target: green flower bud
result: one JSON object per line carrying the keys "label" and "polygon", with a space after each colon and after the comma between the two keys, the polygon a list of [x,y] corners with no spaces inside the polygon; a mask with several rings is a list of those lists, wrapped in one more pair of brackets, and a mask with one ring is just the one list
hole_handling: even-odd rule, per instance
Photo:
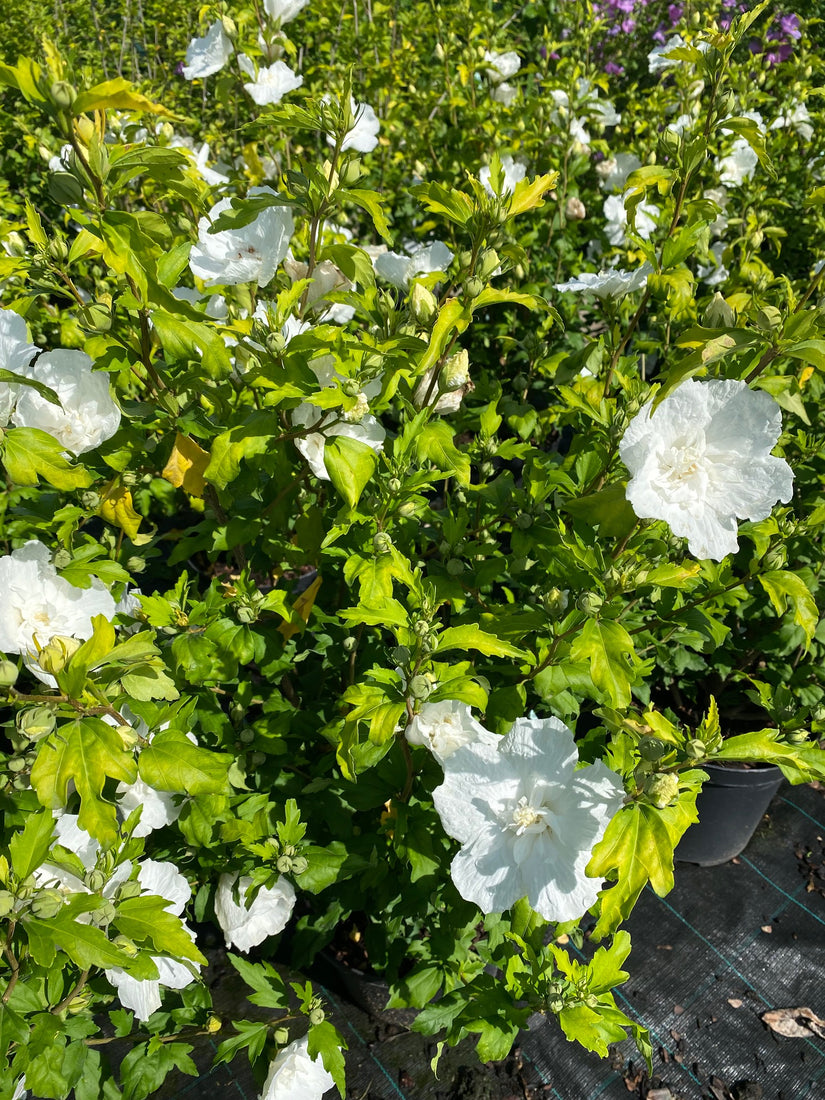
{"label": "green flower bud", "polygon": [[61,80],[53,82],[49,90],[49,96],[54,106],[61,110],[65,110],[70,109],[76,98],[77,92],[73,85],[66,81]]}
{"label": "green flower bud", "polygon": [[479,296],[484,288],[483,282],[478,276],[473,276],[464,282],[464,293],[468,298],[473,299]]}
{"label": "green flower bud", "polygon": [[56,889],[47,888],[38,892],[31,900],[31,911],[34,916],[40,919],[47,920],[54,918],[61,910],[65,903],[64,896]]}
{"label": "green flower bud", "polygon": [[410,295],[410,305],[414,316],[418,323],[426,327],[433,319],[437,311],[437,300],[434,294],[421,283],[417,282],[413,285]]}
{"label": "green flower bud", "polygon": [[788,743],[797,745],[806,743],[809,739],[809,731],[805,729],[800,729],[786,732],[785,737]]}
{"label": "green flower bud", "polygon": [[686,755],[691,758],[697,760],[701,759],[707,755],[707,748],[704,742],[699,739],[695,738],[687,741],[685,748]]}
{"label": "green flower bud", "polygon": [[286,1045],[289,1041],[289,1031],[285,1028],[278,1028],[273,1033],[273,1037],[277,1045],[282,1046]]}
{"label": "green flower bud", "polygon": [[4,239],[3,243],[8,254],[13,257],[19,257],[25,255],[26,251],[26,245],[21,235],[15,231],[11,231]]}
{"label": "green flower bud", "polygon": [[18,668],[12,661],[6,660],[0,660],[0,689],[13,686],[17,679],[19,674]]}
{"label": "green flower bud", "polygon": [[341,391],[347,396],[353,398],[357,398],[361,392],[361,388],[359,384],[355,379],[347,378],[341,384]]}
{"label": "green flower bud", "polygon": [[128,558],[126,562],[126,568],[132,575],[142,573],[146,567],[146,560],[139,556],[135,555]]}
{"label": "green flower bud", "polygon": [[596,615],[603,606],[605,600],[598,593],[591,591],[586,591],[580,594],[576,602],[579,609],[589,615]]}
{"label": "green flower bud", "polygon": [[85,882],[91,891],[96,893],[103,889],[107,881],[107,877],[103,871],[99,869],[94,869],[86,874],[85,878]]}
{"label": "green flower bud", "polygon": [[411,698],[418,700],[426,700],[432,692],[432,685],[429,679],[425,676],[420,674],[413,677],[410,681],[408,687],[408,692]]}
{"label": "green flower bud", "polygon": [[234,41],[237,37],[237,26],[232,18],[224,14],[221,17],[221,21],[224,32],[229,39]]}
{"label": "green flower bud", "polygon": [[21,773],[25,770],[27,765],[25,759],[21,757],[12,757],[7,760],[8,770],[14,774],[17,773]]}
{"label": "green flower bud", "polygon": [[77,205],[83,201],[83,187],[73,174],[63,171],[59,171],[50,174],[48,182],[48,190],[52,198],[62,205]]}
{"label": "green flower bud", "polygon": [[135,958],[139,953],[139,949],[132,939],[122,934],[120,934],[111,942],[130,958]]}
{"label": "green flower bud", "polygon": [[660,809],[667,807],[676,797],[678,793],[678,777],[671,773],[654,773],[646,779],[644,787],[644,799],[650,804]]}
{"label": "green flower bud", "polygon": [[359,158],[353,158],[346,163],[339,174],[339,179],[341,184],[346,187],[351,187],[360,179],[363,174],[363,170]]}
{"label": "green flower bud", "polygon": [[100,496],[95,490],[83,490],[80,495],[80,500],[83,507],[88,510],[92,511],[96,510],[100,503]]}
{"label": "green flower bud", "polygon": [[406,501],[399,505],[397,511],[402,518],[411,518],[415,516],[416,512],[416,503],[413,501]]}
{"label": "green flower bud", "polygon": [[446,56],[444,48],[441,42],[437,42],[434,50],[434,54],[436,58],[439,62],[443,62]]}
{"label": "green flower bud", "polygon": [[285,874],[290,873],[293,869],[293,861],[289,856],[283,855],[278,858],[276,863],[276,867],[280,874]]}
{"label": "green flower bud", "polygon": [[305,857],[297,856],[292,860],[292,869],[294,874],[297,875],[303,874],[308,868],[308,862]]}
{"label": "green flower bud", "polygon": [[481,255],[478,260],[477,269],[479,276],[483,279],[489,278],[496,270],[500,265],[500,260],[497,252],[493,249],[486,249]]}
{"label": "green flower bud", "polygon": [[389,478],[387,485],[388,490],[393,494],[396,494],[401,491],[402,485],[401,481],[397,477]]}
{"label": "green flower bud", "polygon": [[416,635],[420,637],[426,636],[430,631],[430,625],[424,619],[418,619],[413,622],[413,630]]}
{"label": "green flower bud", "polygon": [[716,292],[711,302],[705,311],[702,320],[705,326],[711,328],[733,328],[736,323],[736,314],[719,292]]}
{"label": "green flower bud", "polygon": [[256,609],[247,605],[239,605],[236,610],[236,615],[239,622],[243,624],[247,624],[255,622],[257,620],[258,616]]}
{"label": "green flower bud", "polygon": [[342,642],[342,647],[345,653],[352,653],[357,647],[357,639],[353,636],[346,636]]}
{"label": "green flower bud", "polygon": [[767,552],[762,560],[762,564],[765,566],[766,570],[780,570],[785,567],[787,559],[784,546],[778,545],[773,547]]}
{"label": "green flower bud", "polygon": [[469,268],[473,261],[473,255],[471,251],[468,250],[464,250],[458,254],[457,260],[459,268],[463,270],[469,269]]}
{"label": "green flower bud", "polygon": [[60,548],[55,553],[53,557],[53,563],[56,569],[62,570],[69,566],[73,560],[70,552],[64,548]]}
{"label": "green flower bud", "polygon": [[46,646],[39,651],[37,660],[43,671],[55,676],[62,672],[70,662],[71,658],[81,646],[82,642],[78,639],[55,635]]}
{"label": "green flower bud", "polygon": [[6,917],[13,910],[15,899],[13,895],[8,890],[0,890],[0,918]]}
{"label": "green flower bud", "polygon": [[57,263],[63,263],[67,260],[69,252],[68,246],[63,238],[58,237],[53,239],[49,242],[48,249],[50,257]]}
{"label": "green flower bud", "polygon": [[30,740],[37,741],[49,735],[55,729],[55,715],[51,709],[42,706],[38,706],[19,713],[16,720],[18,730]]}
{"label": "green flower bud", "polygon": [[116,917],[116,910],[114,904],[108,900],[104,900],[96,909],[92,911],[91,916],[94,922],[100,925],[109,924]]}
{"label": "green flower bud", "polygon": [[378,531],[373,538],[373,548],[376,554],[385,554],[391,552],[393,548],[393,541],[389,534],[382,531]]}
{"label": "green flower bud", "polygon": [[655,762],[668,752],[668,745],[657,738],[650,736],[644,736],[639,743],[639,752],[642,759],[651,762]]}
{"label": "green flower bud", "polygon": [[310,1011],[309,1018],[311,1025],[320,1025],[325,1019],[325,1013],[323,1009],[318,1006]]}
{"label": "green flower bud", "polygon": [[467,385],[470,379],[469,372],[469,361],[468,352],[462,348],[459,352],[447,359],[439,375],[439,390],[444,391],[454,391]]}
{"label": "green flower bud", "polygon": [[127,881],[119,888],[118,895],[120,900],[126,900],[140,896],[141,892],[141,886],[139,882],[135,881]]}
{"label": "green flower bud", "polygon": [[566,1003],[564,999],[555,996],[548,1001],[547,1006],[550,1011],[555,1014],[561,1013],[566,1008]]}
{"label": "green flower bud", "polygon": [[286,346],[286,341],[284,337],[281,333],[270,333],[265,340],[265,344],[268,351],[273,355],[278,356],[283,352]]}
{"label": "green flower bud", "polygon": [[534,521],[533,516],[525,512],[521,512],[516,516],[515,523],[518,528],[522,530],[527,530],[532,526]]}
{"label": "green flower bud", "polygon": [[446,563],[446,571],[451,576],[459,576],[464,572],[465,566],[464,562],[460,558],[451,557]]}

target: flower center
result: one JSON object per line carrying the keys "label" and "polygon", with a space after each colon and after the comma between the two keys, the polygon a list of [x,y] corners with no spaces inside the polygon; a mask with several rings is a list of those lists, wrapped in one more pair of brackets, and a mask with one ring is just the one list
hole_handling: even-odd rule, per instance
{"label": "flower center", "polygon": [[548,809],[543,806],[536,807],[531,804],[527,796],[522,796],[512,810],[512,819],[506,824],[505,829],[513,829],[518,837],[528,832],[537,832],[551,829],[546,819]]}
{"label": "flower center", "polygon": [[702,436],[691,438],[683,438],[675,443],[667,454],[662,457],[662,465],[663,471],[669,482],[678,484],[686,482],[696,477],[700,472],[704,464],[705,452],[705,442]]}

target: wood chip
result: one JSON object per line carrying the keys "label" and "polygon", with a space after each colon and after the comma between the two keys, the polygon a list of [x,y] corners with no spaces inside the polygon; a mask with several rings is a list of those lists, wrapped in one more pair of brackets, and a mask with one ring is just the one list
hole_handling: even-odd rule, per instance
{"label": "wood chip", "polygon": [[769,924],[761,926],[761,930],[765,933],[769,934],[773,932],[772,925]]}
{"label": "wood chip", "polygon": [[788,1037],[809,1037],[812,1033],[821,1038],[825,1038],[825,1020],[820,1019],[810,1008],[803,1007],[772,1010],[764,1013],[759,1017],[773,1032]]}
{"label": "wood chip", "polygon": [[657,1088],[647,1092],[647,1100],[673,1100],[673,1095],[669,1088]]}
{"label": "wood chip", "polygon": [[683,1014],[684,1010],[683,1006],[676,1004],[673,1009],[674,1015],[679,1015]]}
{"label": "wood chip", "polygon": [[744,1002],[740,999],[736,998],[729,998],[727,1003],[732,1007],[736,1009],[740,1008]]}

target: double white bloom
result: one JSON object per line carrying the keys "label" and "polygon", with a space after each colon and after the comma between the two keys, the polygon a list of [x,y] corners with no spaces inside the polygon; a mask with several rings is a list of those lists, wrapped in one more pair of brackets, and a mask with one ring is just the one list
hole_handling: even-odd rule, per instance
{"label": "double white bloom", "polygon": [[308,1037],[304,1036],[283,1048],[272,1062],[259,1100],[320,1100],[327,1091],[335,1086],[333,1078],[324,1067],[320,1054],[313,1061],[308,1052]]}
{"label": "double white bloom", "polygon": [[[225,197],[212,207],[208,216],[200,219],[198,225],[198,243],[192,249],[189,262],[192,272],[208,286],[219,285],[235,285],[253,281],[263,288],[271,281],[279,265],[286,255],[294,229],[293,212],[286,206],[271,206],[264,209],[248,224],[236,229],[229,229],[213,233],[209,230],[217,217],[231,208],[231,200]],[[262,194],[277,194],[269,187],[252,187],[249,192],[250,197]]]}
{"label": "double white bloom", "polygon": [[633,272],[616,269],[608,270],[597,273],[584,273],[564,283],[555,284],[555,289],[564,292],[571,291],[591,293],[603,300],[617,300],[627,294],[645,287],[648,276],[654,271],[650,262],[646,262]]}
{"label": "double white bloom", "polygon": [[287,94],[303,85],[303,77],[293,72],[284,62],[279,60],[268,66],[258,69],[246,54],[239,54],[238,60],[242,71],[251,78],[250,82],[244,83],[244,88],[258,106],[264,106],[278,103]]}
{"label": "double white bloom", "polygon": [[434,241],[428,244],[411,242],[407,243],[408,252],[400,253],[389,251],[378,254],[375,258],[374,265],[377,274],[399,289],[406,290],[417,276],[446,271],[453,259],[453,253],[442,241]]}
{"label": "double white bloom", "polygon": [[27,667],[44,683],[54,684],[53,678],[42,671],[37,663],[38,646],[43,648],[54,636],[69,637],[85,640],[92,635],[91,617],[102,615],[111,620],[116,611],[115,601],[104,584],[94,577],[89,588],[77,588],[57,574],[48,547],[33,539],[10,554],[0,558],[0,591],[4,595],[0,605],[0,652],[22,654]]}
{"label": "double white bloom", "polygon": [[188,80],[207,77],[216,73],[222,69],[233,53],[232,43],[225,31],[223,23],[219,18],[212,24],[205,35],[191,40],[186,52],[186,62],[183,68],[183,76]]}
{"label": "double white bloom", "polygon": [[[19,375],[25,375],[33,358],[39,349],[29,341],[28,330],[25,320],[18,314],[10,310],[0,309],[0,368]],[[5,427],[11,417],[20,388],[16,385],[0,381],[0,427]]]}
{"label": "double white bloom", "polygon": [[417,714],[405,729],[406,740],[413,745],[425,745],[442,765],[460,748],[476,741],[496,745],[500,739],[494,734],[487,730],[474,718],[468,705],[455,700],[449,700],[433,703],[424,703]]}
{"label": "double white bloom", "polygon": [[532,907],[547,920],[564,921],[578,918],[596,902],[600,884],[584,872],[594,847],[623,802],[624,790],[620,777],[599,761],[576,771],[578,754],[571,732],[557,719],[519,718],[508,735],[491,741],[479,739],[456,749],[444,760],[445,782],[433,792],[434,802],[446,832],[463,845],[451,864],[451,875],[460,895],[487,913],[504,911],[525,896]]}
{"label": "double white bloom", "polygon": [[[628,216],[624,197],[617,195],[611,195],[604,200],[603,211],[606,219],[605,232],[610,243],[615,246],[622,246],[626,240],[626,231]],[[656,228],[656,219],[660,212],[659,207],[644,200],[637,205],[635,213],[635,232],[642,240],[648,240]]]}
{"label": "double white bloom", "polygon": [[[262,887],[251,904],[246,903],[246,893],[253,881],[251,876],[242,876],[238,882],[238,875],[223,874],[220,878],[214,900],[215,913],[219,924],[225,935],[227,948],[235,947],[245,953],[271,936],[279,934],[286,926],[292,914],[296,899],[294,887],[288,880],[281,876],[272,888]],[[237,883],[239,904],[232,898]]]}
{"label": "double white bloom", "polygon": [[766,519],[777,501],[790,502],[793,489],[793,472],[785,460],[770,454],[782,430],[781,409],[765,391],[752,391],[743,380],[687,381],[662,401],[655,414],[649,401],[629,424],[620,445],[620,457],[633,475],[627,487],[627,497],[638,517],[665,520],[677,536],[687,538],[689,551],[698,558],[720,560],[738,549],[737,518],[755,521]]}
{"label": "double white bloom", "polygon": [[[351,95],[350,104],[353,124],[347,132],[341,145],[341,151],[353,150],[363,153],[371,152],[378,145],[378,134],[380,127],[380,122],[373,108],[365,102],[358,103]],[[326,139],[329,146],[334,148],[336,141],[333,135],[328,134]],[[329,103],[333,100],[329,94],[322,98],[322,103]]]}

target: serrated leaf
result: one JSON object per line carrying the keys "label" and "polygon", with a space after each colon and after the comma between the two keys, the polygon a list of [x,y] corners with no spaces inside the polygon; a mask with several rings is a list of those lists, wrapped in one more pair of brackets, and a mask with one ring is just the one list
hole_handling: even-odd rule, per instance
{"label": "serrated leaf", "polygon": [[708,775],[695,769],[680,774],[680,783],[684,785],[675,804],[662,809],[636,802],[622,808],[611,820],[602,839],[594,848],[586,872],[590,877],[616,879],[616,883],[600,893],[601,911],[593,936],[598,940],[614,931],[629,914],[645,885],[649,882],[658,896],[663,897],[673,888],[673,850],[688,826],[698,820],[696,801],[702,782]]}
{"label": "serrated leaf", "polygon": [[623,626],[614,620],[589,618],[572,643],[570,655],[573,661],[589,661],[592,682],[596,688],[606,693],[614,707],[623,708],[629,705],[631,700],[631,684],[635,678],[635,652],[632,640]]}
{"label": "serrated leaf", "polygon": [[150,113],[172,118],[176,117],[168,109],[150,100],[135,89],[131,83],[123,78],[119,77],[94,86],[78,94],[72,105],[72,113],[76,115],[112,109]]}
{"label": "serrated leaf", "polygon": [[529,653],[482,630],[475,624],[471,623],[445,629],[437,637],[437,645],[434,653],[440,654],[449,650],[475,650],[487,656],[499,656],[525,660],[529,659]]}
{"label": "serrated leaf", "polygon": [[51,435],[37,428],[17,427],[6,431],[3,438],[2,460],[10,479],[19,486],[37,486],[39,476],[57,489],[72,490],[88,487],[93,481],[93,475],[82,466],[75,466],[65,456],[63,445]]}
{"label": "serrated leaf", "polygon": [[141,752],[138,759],[138,772],[142,780],[157,790],[188,793],[195,796],[205,794],[219,793],[226,788],[228,769],[232,759],[230,754],[222,753],[196,746],[182,733],[169,729],[157,732],[150,743]]}
{"label": "serrated leaf", "polygon": [[415,445],[416,456],[420,462],[428,460],[445,476],[455,476],[460,485],[467,487],[470,483],[470,461],[468,456],[457,449],[454,442],[454,430],[445,420],[438,420],[426,425],[416,438]]}
{"label": "serrated leaf", "polygon": [[819,621],[819,614],[816,602],[808,587],[800,576],[789,571],[773,570],[758,575],[760,583],[767,593],[778,615],[783,616],[789,602],[794,612],[794,621],[803,629],[809,646]]}
{"label": "serrated leaf", "polygon": [[37,758],[31,771],[31,782],[42,805],[53,810],[66,806],[69,782],[73,782],[81,799],[78,823],[107,848],[115,844],[118,838],[116,813],[114,805],[103,800],[102,793],[107,777],[130,784],[137,778],[137,769],[132,753],[126,751],[116,729],[97,718],[89,717],[65,723],[40,744]]}
{"label": "serrated leaf", "polygon": [[150,894],[126,899],[119,902],[113,924],[123,934],[138,944],[151,944],[158,955],[166,955],[189,960],[205,966],[208,962],[192,940],[181,919],[167,911],[168,900]]}
{"label": "serrated leaf", "polygon": [[344,435],[337,435],[326,438],[324,449],[324,463],[334,486],[350,507],[356,507],[363,491],[375,472],[378,460],[375,451],[367,444]]}
{"label": "serrated leaf", "polygon": [[343,1051],[348,1049],[346,1042],[340,1034],[330,1022],[326,1020],[319,1024],[311,1026],[308,1035],[308,1055],[313,1059],[320,1057],[326,1070],[331,1074],[341,1096],[345,1098],[345,1063]]}
{"label": "serrated leaf", "polygon": [[11,866],[20,880],[24,879],[43,863],[50,847],[55,825],[54,814],[49,809],[36,813],[30,814],[22,830],[15,833],[9,842],[9,849],[11,857]]}

